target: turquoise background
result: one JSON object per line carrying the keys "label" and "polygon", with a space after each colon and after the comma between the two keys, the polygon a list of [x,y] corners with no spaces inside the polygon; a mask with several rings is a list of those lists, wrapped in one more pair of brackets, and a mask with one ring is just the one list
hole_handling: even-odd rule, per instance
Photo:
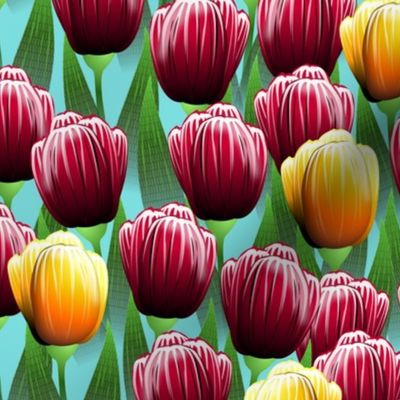
{"label": "turquoise background", "polygon": [[[128,50],[115,57],[104,75],[104,100],[107,120],[111,126],[116,124],[135,70],[141,50],[141,41],[137,39]],[[11,64],[23,34],[34,0],[10,0],[0,11],[0,45],[4,65]],[[25,322],[20,314],[11,318],[0,332],[0,375],[3,397],[7,398],[10,386],[24,346],[25,336]],[[98,359],[104,337],[101,333],[90,343],[81,347],[74,358],[67,365],[67,391],[69,399],[83,399]],[[262,198],[259,205],[252,214],[237,223],[225,242],[225,258],[235,257],[253,244],[264,208],[264,202]],[[31,180],[24,187],[14,200],[13,210],[17,219],[34,226],[42,203],[34,184]],[[64,34],[54,13],[55,33],[55,59],[50,90],[55,102],[57,113],[65,110],[63,88],[62,65]],[[166,135],[175,125],[180,125],[186,116],[180,105],[171,101],[160,89],[160,115]],[[123,201],[128,216],[131,220],[143,209],[137,180],[133,175],[126,179],[123,194]],[[340,60],[341,83],[350,88],[356,97],[358,86],[342,56]],[[180,321],[174,329],[180,330],[189,335],[196,336],[201,330],[196,316]],[[376,225],[369,236],[367,271],[369,269],[376,251],[378,232]],[[386,117],[373,105],[374,111],[381,128],[387,138]],[[92,91],[94,92],[93,76],[81,57],[79,57],[80,63]],[[114,332],[121,369],[122,341],[122,332]],[[102,244],[103,256],[107,257],[108,247],[112,227],[111,223]],[[246,368],[242,365],[244,381],[247,385],[249,377]],[[150,345],[152,340],[152,334],[143,320]],[[152,0],[150,4],[152,13],[156,10],[156,3]],[[124,399],[124,385],[121,379],[121,392]],[[244,3],[238,2],[239,8],[246,8]],[[237,72],[240,78],[241,66]]]}

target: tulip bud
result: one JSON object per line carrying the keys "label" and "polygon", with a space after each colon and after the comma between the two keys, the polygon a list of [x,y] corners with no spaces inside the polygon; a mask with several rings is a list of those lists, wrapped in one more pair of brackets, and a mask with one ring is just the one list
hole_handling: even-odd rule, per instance
{"label": "tulip bud", "polygon": [[266,90],[259,91],[254,102],[257,119],[265,135],[268,148],[279,169],[287,157],[294,156],[298,148],[308,140],[315,140],[328,131],[335,128],[342,128],[351,132],[354,114],[354,101],[351,92],[343,86],[331,83],[325,71],[318,67],[308,66],[302,66],[290,74],[280,75],[272,81]]}
{"label": "tulip bud", "polygon": [[364,241],[368,235],[373,224],[377,208],[379,188],[379,168],[377,158],[373,150],[367,146],[355,144],[350,134],[342,130],[332,130],[315,141],[308,141],[298,149],[294,158],[290,157],[285,160],[281,169],[283,188],[289,207],[310,243],[314,246],[330,248],[340,248],[356,245]]}
{"label": "tulip bud", "polygon": [[288,356],[297,348],[308,331],[317,309],[320,292],[319,282],[302,270],[294,250],[281,244],[269,245],[265,250],[253,248],[246,251],[236,260],[232,259],[227,261],[222,268],[221,283],[221,292],[224,310],[231,333],[233,342],[237,350],[243,354],[261,358],[282,358]]}
{"label": "tulip bud", "polygon": [[23,251],[23,250],[28,243],[35,239],[35,232],[28,226],[19,222],[16,222],[12,213],[5,204],[0,204],[0,291],[1,295],[0,300],[0,317],[13,315],[19,312],[19,309],[12,292],[8,275],[8,262],[12,256]]}
{"label": "tulip bud", "polygon": [[210,104],[222,99],[237,68],[244,51],[249,32],[250,24],[249,19],[246,13],[238,10],[233,0],[177,0],[172,3],[165,4],[156,11],[152,19],[150,28],[151,50],[154,66],[160,84],[167,95],[173,100],[194,104]]}
{"label": "tulip bud", "polygon": [[108,277],[106,265],[100,256],[90,251],[85,251],[82,244],[77,237],[70,233],[61,231],[50,235],[44,240],[35,240],[28,245],[21,254],[11,258],[8,264],[8,271],[12,289],[17,303],[35,336],[45,344],[62,346],[83,343],[91,339],[97,331],[103,318],[107,298],[108,286]]}
{"label": "tulip bud", "polygon": [[143,12],[144,0],[113,0],[112,3],[99,3],[88,0],[53,0],[54,7],[61,24],[74,51],[81,54],[101,55],[123,51],[131,44],[135,37],[139,27]]}
{"label": "tulip bud", "polygon": [[166,318],[185,318],[195,312],[203,300],[210,285],[216,259],[216,243],[214,237],[206,230],[198,226],[195,218],[191,210],[181,205],[171,203],[158,210],[146,209],[133,221],[128,221],[123,224],[120,230],[119,239],[121,252],[125,273],[131,287],[136,305],[143,314]]}
{"label": "tulip bud", "polygon": [[353,17],[348,17],[340,24],[340,35],[345,56],[350,67],[368,99],[372,101],[378,101],[390,99],[400,96],[400,39],[398,28],[400,21],[400,5],[398,1],[386,0],[371,0],[360,3]]}
{"label": "tulip bud", "polygon": [[127,140],[125,134],[118,128],[111,129],[103,120],[95,116],[85,118],[76,113],[68,112],[56,117],[53,123],[51,132],[48,138],[36,144],[32,151],[32,167],[36,185],[45,204],[54,218],[63,225],[69,227],[87,227],[109,222],[114,218],[118,209],[119,200],[126,174],[127,166]]}
{"label": "tulip bud", "polygon": [[232,367],[229,358],[223,353],[217,353],[204,341],[200,339],[189,339],[185,335],[174,332],[169,332],[159,337],[153,347],[151,353],[143,356],[135,362],[133,370],[133,383],[135,395],[138,400],[227,400],[231,382]]}
{"label": "tulip bud", "polygon": [[284,72],[290,73],[299,66],[310,64],[319,66],[331,74],[341,51],[341,45],[339,35],[339,27],[342,20],[346,17],[353,14],[356,4],[356,0],[261,0],[258,6],[258,35],[263,57],[270,71],[275,75]]}
{"label": "tulip bud", "polygon": [[52,98],[46,90],[34,86],[26,73],[22,69],[10,66],[0,67],[0,112],[1,116],[0,123],[0,182],[14,182],[32,179],[32,172],[30,160],[31,149],[34,144],[49,134],[54,111],[54,106]]}
{"label": "tulip bud", "polygon": [[267,167],[267,150],[264,137],[260,130],[244,122],[239,112],[234,106],[219,103],[210,107],[204,112],[194,112],[185,121],[182,126],[171,131],[169,137],[169,148],[174,170],[194,212],[200,219],[227,220],[243,217],[250,213],[255,206],[260,196],[264,183]]}

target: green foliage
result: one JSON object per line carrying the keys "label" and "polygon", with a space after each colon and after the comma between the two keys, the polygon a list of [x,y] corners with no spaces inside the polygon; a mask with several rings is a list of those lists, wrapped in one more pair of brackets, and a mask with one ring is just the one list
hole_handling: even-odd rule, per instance
{"label": "green foliage", "polygon": [[322,274],[320,269],[316,261],[314,249],[307,243],[302,234],[299,228],[297,228],[296,233],[296,250],[302,266],[304,268],[313,274],[320,279]]}
{"label": "green foliage", "polygon": [[35,231],[37,238],[41,239],[45,239],[48,235],[59,230],[66,229],[62,225],[57,222],[51,215],[45,205],[43,204],[39,212],[39,215],[35,227]]}
{"label": "green foliage", "polygon": [[254,245],[259,248],[265,248],[268,244],[273,243],[279,240],[279,235],[277,225],[275,220],[274,213],[270,196],[267,193],[266,197],[264,214],[255,240]]}
{"label": "green foliage", "polygon": [[228,334],[225,346],[224,351],[230,359],[232,363],[232,381],[230,393],[229,400],[242,400],[244,396],[244,390],[243,381],[241,373],[238,355],[234,347],[229,332]]}
{"label": "green foliage", "polygon": [[200,337],[209,343],[214,349],[218,350],[218,334],[216,317],[214,305],[212,299],[210,299],[207,317],[203,326],[200,333]]}
{"label": "green foliage", "polygon": [[9,400],[22,400],[29,399],[29,386],[27,377],[25,357],[25,350],[23,350],[18,366],[13,379],[9,395]]}

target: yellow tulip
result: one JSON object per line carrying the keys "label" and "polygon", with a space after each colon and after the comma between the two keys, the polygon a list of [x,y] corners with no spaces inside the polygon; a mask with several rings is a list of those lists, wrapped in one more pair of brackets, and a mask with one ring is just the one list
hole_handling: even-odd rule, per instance
{"label": "yellow tulip", "polygon": [[314,368],[306,368],[294,361],[287,361],[279,364],[271,370],[266,380],[257,382],[249,387],[246,393],[244,400],[281,400],[285,399],[300,400],[342,400],[341,388],[335,382],[329,382],[325,376],[318,370]]}
{"label": "yellow tulip", "polygon": [[332,130],[315,141],[308,141],[299,148],[294,158],[290,157],[285,160],[281,169],[282,182],[286,199],[291,210],[297,221],[312,243],[316,246],[328,248],[339,248],[356,245],[365,240],[372,226],[377,209],[379,186],[379,169],[376,155],[370,147],[355,144],[350,134],[343,130]]}
{"label": "yellow tulip", "polygon": [[9,260],[8,269],[12,289],[18,305],[33,332],[46,344],[63,346],[83,343],[89,340],[97,331],[104,315],[108,289],[108,277],[106,265],[100,256],[90,251],[85,251],[83,245],[76,236],[68,232],[59,231],[48,236],[46,240],[36,240],[30,243],[24,250],[21,255],[16,255]]}
{"label": "yellow tulip", "polygon": [[362,87],[369,98],[377,101],[391,99],[400,96],[400,0],[366,0],[360,4],[353,17],[346,17],[340,27],[340,35],[344,53],[350,67]]}

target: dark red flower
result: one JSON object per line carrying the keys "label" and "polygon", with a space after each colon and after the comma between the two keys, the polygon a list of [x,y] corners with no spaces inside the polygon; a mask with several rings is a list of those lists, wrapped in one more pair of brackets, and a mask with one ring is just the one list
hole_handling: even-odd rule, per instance
{"label": "dark red flower", "polygon": [[30,161],[30,155],[32,147],[35,143],[49,134],[54,110],[53,100],[47,91],[31,84],[30,79],[22,69],[10,66],[0,67],[0,181],[7,182],[14,182],[32,179],[32,173]]}
{"label": "dark red flower", "polygon": [[133,368],[133,386],[137,400],[227,400],[231,383],[232,367],[231,362],[225,354],[215,352],[213,348],[200,338],[191,339],[178,332],[171,331],[158,337],[153,346],[151,353],[143,356],[136,361]]}
{"label": "dark red flower", "polygon": [[345,272],[340,271],[332,273],[326,274],[321,280],[322,293],[317,314],[312,324],[310,332],[311,337],[313,359],[324,353],[333,349],[341,336],[345,333],[357,330],[362,330],[374,337],[379,336],[383,329],[389,309],[389,298],[386,293],[378,292],[372,284],[367,279],[355,279],[349,274]]}
{"label": "dark red flower", "polygon": [[170,153],[175,172],[194,212],[201,219],[225,220],[243,217],[250,213],[257,203],[263,187],[267,168],[267,150],[264,137],[260,130],[244,122],[238,110],[234,106],[218,103],[203,112],[192,113],[185,121],[182,126],[172,130],[169,136],[169,145]]}
{"label": "dark red flower", "polygon": [[268,148],[279,169],[286,157],[295,155],[297,149],[308,140],[314,140],[332,129],[342,128],[350,132],[353,124],[354,110],[354,101],[351,92],[344,86],[332,84],[324,70],[318,67],[310,66],[302,66],[290,74],[279,76],[272,81],[266,90],[259,91],[254,102],[257,119],[266,137]]}
{"label": "dark red flower", "polygon": [[34,178],[40,194],[46,206],[54,218],[63,225],[69,227],[87,227],[109,222],[115,217],[118,208],[119,200],[125,178],[127,166],[127,140],[125,134],[118,128],[111,129],[103,120],[95,116],[85,118],[76,113],[68,112],[59,115],[54,119],[50,136],[35,145],[32,151],[32,166]]}
{"label": "dark red flower", "polygon": [[252,248],[243,253],[237,260],[232,259],[227,261],[222,268],[221,287],[224,310],[234,344],[237,350],[243,354],[261,358],[282,358],[288,356],[297,348],[308,331],[317,310],[320,292],[320,286],[318,280],[310,274],[302,270],[297,255],[293,249],[280,243],[269,245],[264,250]]}
{"label": "dark red flower", "polygon": [[144,0],[115,0],[106,2],[98,0],[53,0],[53,5],[71,46],[76,53],[99,55],[120,52],[127,48],[133,42],[139,27],[143,12]]}
{"label": "dark red flower", "polygon": [[234,0],[177,0],[173,3],[169,3],[159,8],[153,16],[150,29],[151,49],[154,65],[160,84],[168,96],[173,100],[195,104],[208,104],[221,100],[225,93],[243,54],[248,36],[250,23],[246,12],[238,11]]}
{"label": "dark red flower", "polygon": [[131,287],[136,305],[143,314],[167,318],[184,318],[195,312],[203,300],[210,285],[216,259],[216,243],[214,237],[206,230],[198,226],[195,218],[191,210],[182,205],[171,203],[159,209],[146,209],[133,221],[127,221],[121,226],[119,239],[122,258],[126,276]]}
{"label": "dark red flower", "polygon": [[336,346],[332,351],[321,356],[316,359],[314,366],[322,371],[328,379],[333,380],[342,388],[343,400],[398,400],[400,392],[400,382],[398,374],[399,361],[399,355],[395,353],[392,345],[383,338],[372,338],[364,332],[359,331],[344,334],[339,340]]}
{"label": "dark red flower", "polygon": [[390,145],[391,157],[391,161],[393,173],[398,191],[400,191],[400,118],[395,124],[392,134]]}
{"label": "dark red flower", "polygon": [[353,14],[356,4],[356,0],[261,0],[258,7],[258,35],[263,56],[270,71],[275,75],[284,72],[291,72],[298,67],[307,64],[317,65],[326,70],[328,74],[332,73],[338,57],[342,49],[339,33],[339,26],[346,17]]}
{"label": "dark red flower", "polygon": [[0,204],[0,295],[0,317],[13,315],[19,312],[19,309],[15,300],[10,284],[7,266],[10,259],[13,255],[21,253],[26,245],[30,242],[35,239],[35,233],[29,226],[19,222],[16,222],[12,213],[4,204]]}

